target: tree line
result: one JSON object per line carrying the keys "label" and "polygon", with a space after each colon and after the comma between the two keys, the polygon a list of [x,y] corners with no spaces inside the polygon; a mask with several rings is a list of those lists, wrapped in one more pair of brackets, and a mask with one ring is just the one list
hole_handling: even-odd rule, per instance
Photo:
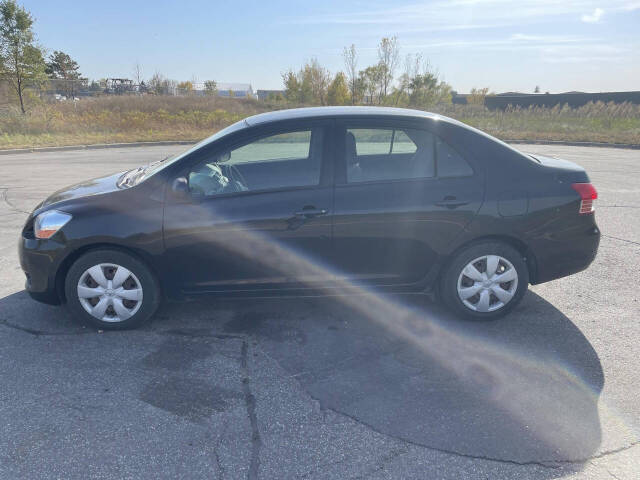
{"label": "tree line", "polygon": [[377,49],[377,63],[359,70],[359,57],[354,44],[344,48],[343,55],[345,71],[339,71],[333,75],[314,58],[301,67],[298,71],[291,69],[283,74],[284,93],[282,98],[272,97],[271,100],[278,100],[293,104],[324,105],[358,105],[363,104],[423,108],[440,103],[451,103],[452,90],[450,85],[441,79],[438,74],[420,54],[408,54],[401,60],[399,43],[396,37],[386,37],[381,39]]}
{"label": "tree line", "polygon": [[[65,52],[55,50],[47,56],[46,49],[37,43],[33,28],[34,20],[31,14],[14,0],[1,0],[0,5],[0,81],[4,81],[17,98],[22,114],[26,113],[26,100],[33,95],[33,91],[40,91],[51,81],[55,81],[68,98],[74,98],[80,88],[95,92],[101,91],[107,88],[105,79],[89,83],[88,79],[82,76],[78,63]],[[165,94],[173,93],[176,89],[187,94],[193,92],[195,81],[177,82],[156,73],[145,83],[140,65],[136,64],[133,72],[136,83],[136,91],[144,93]],[[205,95],[217,95],[217,83],[213,80],[204,81]]]}
{"label": "tree line", "polygon": [[[298,70],[291,69],[283,74],[284,95],[271,95],[267,100],[295,105],[358,105],[363,104],[421,108],[426,108],[439,103],[451,103],[452,89],[420,54],[408,54],[401,58],[399,42],[396,37],[381,38],[377,48],[377,62],[361,68],[358,53],[354,44],[343,49],[344,70],[333,74],[314,57]],[[56,80],[67,97],[74,98],[79,88],[95,92],[109,90],[105,80],[90,82],[80,74],[79,64],[64,52],[56,50],[46,58],[46,50],[36,42],[31,14],[14,0],[0,0],[0,79],[8,83],[18,99],[21,110],[25,114],[25,97],[30,95],[31,89],[42,89],[50,80]],[[157,72],[145,82],[142,78],[142,68],[136,63],[133,73],[136,92],[164,95],[173,94],[177,91],[187,95],[195,92],[195,80],[176,82]],[[218,90],[217,82],[208,79],[204,84],[204,95],[216,95]],[[470,98],[471,102],[482,102],[489,89],[474,90]],[[130,86],[117,85],[115,92],[126,91]]]}

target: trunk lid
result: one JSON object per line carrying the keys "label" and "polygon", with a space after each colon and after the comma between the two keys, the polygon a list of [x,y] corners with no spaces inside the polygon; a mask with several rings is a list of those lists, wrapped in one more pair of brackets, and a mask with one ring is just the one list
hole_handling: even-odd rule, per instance
{"label": "trunk lid", "polygon": [[584,168],[577,164],[572,162],[554,157],[539,155],[530,155],[544,167],[554,171],[555,171],[557,179],[564,182],[587,183],[591,182]]}

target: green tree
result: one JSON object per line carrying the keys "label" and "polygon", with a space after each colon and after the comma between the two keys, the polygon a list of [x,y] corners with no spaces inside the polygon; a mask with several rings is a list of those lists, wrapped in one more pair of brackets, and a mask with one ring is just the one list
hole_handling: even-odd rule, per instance
{"label": "green tree", "polygon": [[190,95],[193,91],[193,83],[190,81],[184,81],[179,83],[178,82],[177,88],[183,93],[187,95]]}
{"label": "green tree", "polygon": [[204,86],[205,94],[209,96],[214,96],[218,94],[217,82],[213,80],[207,80],[204,82]]}
{"label": "green tree", "polygon": [[303,104],[326,104],[326,97],[327,89],[330,77],[328,71],[319,65],[318,61],[314,59],[304,65],[297,73],[290,69],[283,76],[283,81],[285,89],[285,97],[289,103],[298,105]]}
{"label": "green tree", "polygon": [[300,98],[301,94],[301,87],[300,83],[296,74],[293,70],[289,70],[282,75],[283,79],[284,87],[284,96],[287,101],[294,104],[302,103]]}
{"label": "green tree", "polygon": [[0,4],[0,78],[7,80],[18,96],[22,113],[26,113],[24,102],[25,89],[30,86],[38,86],[46,81],[45,64],[42,51],[36,44],[32,28],[34,21],[30,13],[13,0],[3,0]]}
{"label": "green tree", "polygon": [[451,87],[444,82],[440,81],[435,73],[431,72],[427,72],[419,74],[412,78],[409,84],[409,105],[413,107],[424,108],[441,103],[451,103]]}
{"label": "green tree", "polygon": [[381,103],[381,86],[384,73],[383,69],[380,65],[368,66],[365,70],[360,72],[359,78],[365,97],[365,103],[373,104],[376,103]]}
{"label": "green tree", "polygon": [[68,54],[60,51],[54,51],[49,58],[49,62],[46,63],[45,71],[49,78],[63,81],[63,88],[67,96],[71,98],[75,98],[75,86],[79,83],[81,76],[77,62],[72,59]]}
{"label": "green tree", "polygon": [[338,72],[329,86],[327,92],[327,101],[329,105],[345,105],[349,103],[351,95],[347,83],[346,75],[342,72]]}
{"label": "green tree", "polygon": [[323,105],[326,105],[327,101],[327,91],[330,80],[331,79],[330,72],[320,64],[316,58],[312,58],[303,68],[301,71],[302,78],[303,92],[310,90],[311,94],[311,103]]}
{"label": "green tree", "polygon": [[470,104],[480,105],[484,105],[485,98],[489,93],[489,87],[483,88],[472,88],[470,93],[467,97],[467,103]]}
{"label": "green tree", "polygon": [[286,100],[282,93],[274,93],[272,92],[267,95],[266,100],[269,103],[282,103],[286,101]]}

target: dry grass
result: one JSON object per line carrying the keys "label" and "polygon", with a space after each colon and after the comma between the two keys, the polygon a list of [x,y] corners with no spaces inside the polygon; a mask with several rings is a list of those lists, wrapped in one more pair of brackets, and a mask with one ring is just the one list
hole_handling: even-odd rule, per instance
{"label": "dry grass", "polygon": [[39,146],[167,140],[199,140],[230,124],[250,115],[267,110],[266,106],[255,101],[226,99],[217,97],[159,97],[149,96],[141,97],[115,96],[87,99],[76,102],[60,102],[33,106],[26,115],[21,115],[18,109],[12,107],[0,112],[0,148],[10,148]]}
{"label": "dry grass", "polygon": [[[16,108],[10,107],[0,111],[0,148],[11,148],[81,144],[169,140],[199,140],[244,117],[279,107],[256,101],[215,97],[142,97],[112,96],[82,100],[78,102],[41,103],[32,107],[27,115],[21,115]],[[616,105],[597,103],[574,109],[566,107],[519,109],[492,111],[477,105],[445,105],[436,107],[431,110],[457,119],[505,140],[558,140],[640,144],[640,106],[627,104]]]}
{"label": "dry grass", "polygon": [[551,108],[512,108],[505,111],[490,111],[483,106],[467,105],[451,105],[438,108],[438,112],[466,123],[504,140],[550,140],[580,142],[592,142],[640,144],[640,105],[604,103],[589,103],[581,108],[571,108],[565,105]]}

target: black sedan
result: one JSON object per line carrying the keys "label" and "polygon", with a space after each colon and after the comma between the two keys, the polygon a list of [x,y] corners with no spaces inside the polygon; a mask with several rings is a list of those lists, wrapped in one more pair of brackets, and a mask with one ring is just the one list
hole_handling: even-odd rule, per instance
{"label": "black sedan", "polygon": [[495,318],[515,308],[530,284],[542,283],[583,270],[594,260],[601,235],[593,217],[596,192],[583,168],[564,160],[523,154],[504,143],[452,119],[420,111],[367,107],[327,107],[278,111],[250,117],[219,132],[180,155],[126,172],[84,182],[53,194],[31,213],[21,234],[20,257],[28,291],[35,299],[54,304],[65,303],[76,316],[101,328],[131,328],[152,317],[163,297],[182,299],[202,294],[241,296],[348,294],[364,288],[395,292],[433,292],[456,313],[477,319]]}

